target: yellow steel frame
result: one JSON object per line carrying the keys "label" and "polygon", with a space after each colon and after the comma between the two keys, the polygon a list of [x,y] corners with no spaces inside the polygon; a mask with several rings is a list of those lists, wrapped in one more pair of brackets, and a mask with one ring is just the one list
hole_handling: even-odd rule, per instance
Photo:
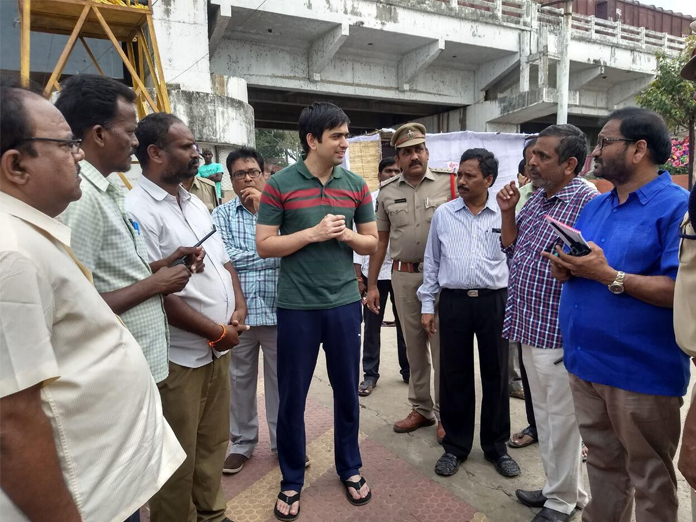
{"label": "yellow steel frame", "polygon": [[[48,99],[54,90],[60,90],[59,80],[76,43],[79,39],[98,72],[104,74],[85,38],[97,38],[110,40],[132,78],[138,114],[141,118],[150,112],[171,112],[163,70],[152,18],[152,0],[148,0],[148,6],[138,5],[138,0],[19,0],[20,16],[20,73],[23,84],[28,85],[30,74],[30,31],[69,35],[68,40],[44,89],[44,94]],[[153,98],[146,88],[145,79],[148,73],[155,93]],[[125,44],[127,53],[122,50],[121,43]]]}

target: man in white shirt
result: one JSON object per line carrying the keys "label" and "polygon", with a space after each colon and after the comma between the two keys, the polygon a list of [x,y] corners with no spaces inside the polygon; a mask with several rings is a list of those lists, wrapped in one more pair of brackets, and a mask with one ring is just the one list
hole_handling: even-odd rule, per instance
{"label": "man in white shirt", "polygon": [[[206,254],[204,270],[199,267],[183,291],[165,296],[165,308],[170,328],[169,377],[160,383],[164,413],[187,454],[187,459],[177,472],[150,502],[151,522],[187,522],[196,518],[199,522],[225,522],[226,501],[220,484],[229,434],[230,381],[228,372],[230,361],[229,350],[239,343],[238,335],[249,328],[244,325],[247,309],[236,272],[231,264],[220,235],[217,231],[202,244]],[[183,122],[171,114],[156,113],[142,118],[135,133],[139,143],[135,152],[143,171],[138,184],[126,197],[126,209],[131,219],[139,223],[151,261],[163,258],[175,251],[179,245],[193,246],[213,230],[213,222],[205,205],[180,186],[180,182],[197,174],[198,156],[193,135]]]}
{"label": "man in white shirt", "polygon": [[[363,355],[362,359],[364,379],[359,385],[358,392],[359,396],[370,396],[379,379],[380,345],[381,328],[384,317],[387,297],[391,298],[393,314],[397,331],[397,341],[398,357],[401,375],[404,382],[409,383],[410,371],[406,350],[406,346],[395,304],[395,300],[391,282],[391,274],[393,262],[388,249],[379,273],[377,285],[380,293],[380,306],[377,313],[373,313],[365,306],[363,313],[364,326],[363,343]],[[363,256],[353,253],[353,260],[361,296],[365,295],[370,256]],[[387,180],[399,175],[401,171],[394,157],[388,157],[381,160],[379,164],[378,180],[380,185]],[[371,194],[376,209],[379,189]]]}
{"label": "man in white shirt", "polygon": [[0,315],[3,329],[0,338],[0,510],[4,522],[51,520],[63,522],[122,522],[149,499],[181,465],[186,456],[162,414],[160,396],[140,346],[92,285],[91,274],[78,262],[69,246],[71,230],[53,218],[81,196],[78,162],[84,157],[62,113],[42,97],[17,88],[1,88],[0,93],[0,155]]}

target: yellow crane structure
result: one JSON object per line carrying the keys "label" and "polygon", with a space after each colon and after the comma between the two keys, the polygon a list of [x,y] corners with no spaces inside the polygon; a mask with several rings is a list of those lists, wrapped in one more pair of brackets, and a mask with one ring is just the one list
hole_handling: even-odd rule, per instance
{"label": "yellow crane structure", "polygon": [[[136,94],[136,105],[140,119],[150,112],[171,112],[153,21],[152,0],[19,0],[20,26],[20,76],[25,85],[29,85],[31,31],[70,36],[42,93],[48,98],[54,90],[60,90],[59,81],[69,58],[79,38],[99,74],[103,73],[85,38],[105,39],[110,40],[123,62],[132,79],[132,86]],[[145,82],[148,75],[154,92],[153,97],[146,87]]]}

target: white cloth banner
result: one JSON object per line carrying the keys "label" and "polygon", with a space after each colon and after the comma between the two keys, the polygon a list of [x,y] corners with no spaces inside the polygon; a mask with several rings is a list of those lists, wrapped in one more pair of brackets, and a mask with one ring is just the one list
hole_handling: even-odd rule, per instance
{"label": "white cloth banner", "polygon": [[494,197],[502,186],[516,179],[519,162],[523,159],[523,153],[525,134],[501,133],[463,131],[450,133],[432,134],[427,135],[427,145],[430,155],[429,166],[433,168],[445,168],[453,172],[457,170],[462,153],[471,148],[483,148],[493,153],[499,162],[499,172],[497,180],[491,189],[491,193]]}
{"label": "white cloth banner", "polygon": [[[499,172],[498,177],[490,192],[494,197],[502,186],[516,179],[519,162],[523,159],[523,153],[525,134],[483,132],[461,131],[449,133],[427,134],[427,145],[430,155],[429,166],[433,168],[444,168],[454,173],[458,168],[460,158],[463,152],[472,148],[483,148],[493,153],[499,162]],[[379,134],[351,137],[349,143],[381,140]],[[343,166],[350,170],[350,146],[345,156]]]}

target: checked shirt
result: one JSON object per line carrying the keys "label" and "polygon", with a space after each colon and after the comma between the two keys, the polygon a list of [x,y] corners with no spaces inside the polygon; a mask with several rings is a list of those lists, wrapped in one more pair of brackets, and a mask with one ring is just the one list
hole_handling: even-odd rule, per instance
{"label": "checked shirt", "polygon": [[[123,289],[151,276],[146,245],[140,227],[136,227],[126,216],[124,208],[124,194],[118,186],[106,178],[87,161],[81,161],[82,197],[70,205],[58,218],[72,230],[71,247],[80,261],[92,272],[95,286],[98,292],[105,293]],[[162,382],[169,374],[169,331],[162,296],[156,295],[119,315],[142,349],[156,382]]]}
{"label": "checked shirt", "polygon": [[277,304],[277,288],[280,264],[280,258],[273,258],[263,259],[258,256],[255,243],[257,216],[248,211],[243,205],[238,196],[235,199],[216,208],[212,214],[212,218],[221,235],[226,249],[232,263],[238,274],[243,293],[246,299],[248,310],[246,324],[250,326],[269,326],[277,324],[276,312]]}
{"label": "checked shirt", "polygon": [[503,250],[511,260],[508,293],[503,333],[503,337],[537,348],[558,349],[563,347],[558,319],[559,306],[562,287],[550,274],[549,261],[541,256],[541,252],[555,252],[555,246],[562,243],[545,219],[548,215],[572,227],[586,203],[599,194],[595,189],[577,177],[548,200],[544,190],[536,190],[516,217],[518,234],[515,242]]}

